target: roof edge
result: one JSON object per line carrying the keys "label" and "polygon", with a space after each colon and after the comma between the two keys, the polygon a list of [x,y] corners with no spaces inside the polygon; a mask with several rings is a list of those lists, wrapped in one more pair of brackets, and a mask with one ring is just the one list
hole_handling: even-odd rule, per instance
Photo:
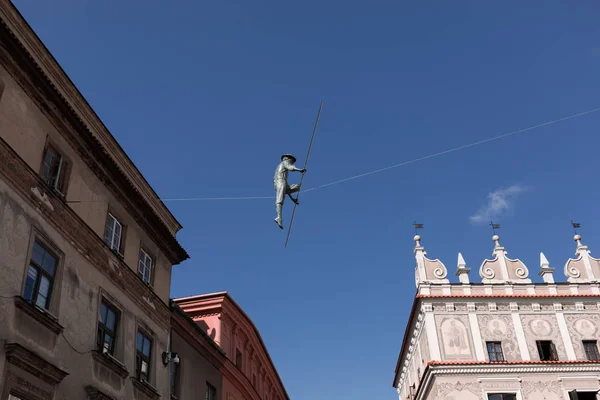
{"label": "roof edge", "polygon": [[[182,229],[182,225],[160,199],[158,195],[109,130],[54,56],[14,4],[9,0],[8,7],[0,7],[0,11],[4,10],[4,16],[13,18],[5,19],[6,25],[20,41],[24,49],[33,57],[30,47],[36,47],[44,53],[40,61],[45,65],[40,65],[40,70],[53,85],[58,94],[66,100],[69,105],[76,104],[82,107],[87,115],[83,115],[73,109],[87,126],[93,126],[94,130],[90,129],[91,133],[98,139],[107,152],[113,157],[115,162],[134,187],[138,187],[142,196],[151,208],[155,210],[171,231],[175,233]],[[63,93],[57,86],[54,81],[63,87],[70,89],[71,93]],[[53,72],[51,79],[48,75],[47,71]],[[22,29],[14,25],[21,25]],[[28,43],[23,43],[24,38]],[[7,12],[13,14],[7,16]]]}

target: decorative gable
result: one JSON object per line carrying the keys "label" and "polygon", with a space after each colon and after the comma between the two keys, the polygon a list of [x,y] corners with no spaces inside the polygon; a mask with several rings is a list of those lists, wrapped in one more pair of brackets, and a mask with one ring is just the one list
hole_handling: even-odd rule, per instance
{"label": "decorative gable", "polygon": [[495,256],[493,260],[484,260],[480,268],[480,274],[483,283],[531,283],[531,279],[528,278],[529,272],[527,268],[523,262],[517,259],[512,259],[508,258],[504,247],[499,244],[499,235],[494,235],[492,239],[496,243],[492,254]]}
{"label": "decorative gable", "polygon": [[421,238],[418,234],[414,238],[416,245],[414,250],[416,259],[415,280],[417,288],[423,283],[449,284],[449,280],[446,278],[447,274],[447,270],[444,264],[438,259],[432,260],[427,258],[424,247],[420,244]]}
{"label": "decorative gable", "polygon": [[568,282],[598,282],[600,279],[600,259],[598,259],[591,257],[588,247],[582,244],[580,235],[576,234],[573,239],[577,242],[576,255],[579,256],[575,259],[570,259],[565,263],[564,271]]}

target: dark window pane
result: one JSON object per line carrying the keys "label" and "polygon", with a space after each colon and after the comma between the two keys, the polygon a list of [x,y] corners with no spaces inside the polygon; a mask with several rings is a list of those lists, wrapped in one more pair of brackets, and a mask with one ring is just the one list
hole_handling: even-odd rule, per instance
{"label": "dark window pane", "polygon": [[45,249],[40,245],[38,241],[35,241],[34,244],[32,251],[32,259],[37,265],[42,266],[43,262],[44,252],[45,254]]}
{"label": "dark window pane", "polygon": [[150,353],[151,341],[146,338],[144,342],[143,354],[147,356],[148,358],[150,355]]}
{"label": "dark window pane", "polygon": [[137,350],[141,352],[143,348],[143,337],[142,333],[138,331],[137,338]]}
{"label": "dark window pane", "polygon": [[30,266],[28,272],[26,280],[25,288],[24,293],[24,297],[27,301],[31,301],[33,300],[34,292],[35,285],[38,274],[36,269],[34,267]]}
{"label": "dark window pane", "polygon": [[105,243],[111,247],[112,249],[112,241],[113,231],[109,220],[109,222],[107,225],[107,226],[105,234]]}
{"label": "dark window pane", "polygon": [[46,276],[42,276],[40,281],[37,298],[36,304],[40,307],[46,309],[47,307],[48,300],[50,288],[50,282]]}
{"label": "dark window pane", "polygon": [[108,310],[107,309],[106,305],[103,303],[101,303],[100,308],[100,322],[104,324],[106,324],[106,315]]}
{"label": "dark window pane", "polygon": [[107,310],[107,319],[105,325],[106,323],[107,328],[113,331],[115,326],[116,317],[115,313],[111,310]]}
{"label": "dark window pane", "polygon": [[104,343],[107,349],[107,350],[112,351],[113,345],[113,341],[112,337],[108,334],[105,333],[104,338]]}
{"label": "dark window pane", "polygon": [[56,264],[56,260],[52,255],[47,252],[45,252],[42,264],[40,265],[53,277],[54,277]]}

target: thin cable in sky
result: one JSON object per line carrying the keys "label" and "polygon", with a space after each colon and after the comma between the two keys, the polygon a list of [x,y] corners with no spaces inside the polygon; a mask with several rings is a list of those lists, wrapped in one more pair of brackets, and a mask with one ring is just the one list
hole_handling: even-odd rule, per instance
{"label": "thin cable in sky", "polygon": [[[330,183],[324,184],[308,189],[303,190],[303,193],[306,193],[353,180],[385,171],[425,160],[454,152],[479,145],[504,138],[567,120],[576,118],[585,115],[600,111],[600,107],[591,110],[532,126],[497,136],[453,148],[414,159],[390,166],[335,181]],[[168,201],[194,201],[229,200],[245,200],[268,199],[274,199],[274,196],[267,196],[265,197],[236,197],[206,198],[185,198],[161,199],[163,202]]]}

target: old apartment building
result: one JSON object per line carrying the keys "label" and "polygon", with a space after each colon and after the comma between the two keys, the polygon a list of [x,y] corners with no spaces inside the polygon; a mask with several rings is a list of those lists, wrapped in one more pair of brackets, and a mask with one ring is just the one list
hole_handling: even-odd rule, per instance
{"label": "old apartment building", "polygon": [[222,391],[223,379],[221,371],[224,367],[227,359],[225,351],[219,347],[213,339],[192,320],[176,303],[172,301],[171,306],[172,311],[171,322],[172,327],[170,349],[173,358],[178,357],[178,363],[165,361],[165,366],[170,364],[171,372],[171,399],[176,400],[198,399],[209,400],[232,400],[224,396]]}
{"label": "old apartment building", "polygon": [[222,400],[290,400],[288,395],[257,328],[249,317],[227,292],[208,294],[175,299],[174,302],[193,319],[200,328],[204,331],[223,349],[226,354],[221,370],[222,374],[222,386],[216,389],[223,394]]}
{"label": "old apartment building", "polygon": [[398,360],[393,383],[401,400],[480,400],[585,400],[600,399],[600,356],[598,346],[600,338],[600,260],[592,257],[579,235],[574,236],[576,258],[569,258],[562,269],[565,279],[559,283],[554,280],[554,269],[541,252],[539,273],[543,282],[533,283],[530,277],[530,270],[521,260],[509,258],[498,236],[494,235],[493,259],[482,261],[479,267],[480,282],[471,282],[464,257],[459,253],[456,274],[460,283],[449,283],[446,266],[439,260],[429,260],[417,234],[415,247],[416,263],[415,274],[417,290]]}
{"label": "old apartment building", "polygon": [[169,399],[170,367],[163,364],[162,356],[168,347],[172,314],[169,307],[171,268],[189,257],[175,239],[180,226],[27,23],[9,1],[1,0],[0,9],[0,400],[85,399]]}

